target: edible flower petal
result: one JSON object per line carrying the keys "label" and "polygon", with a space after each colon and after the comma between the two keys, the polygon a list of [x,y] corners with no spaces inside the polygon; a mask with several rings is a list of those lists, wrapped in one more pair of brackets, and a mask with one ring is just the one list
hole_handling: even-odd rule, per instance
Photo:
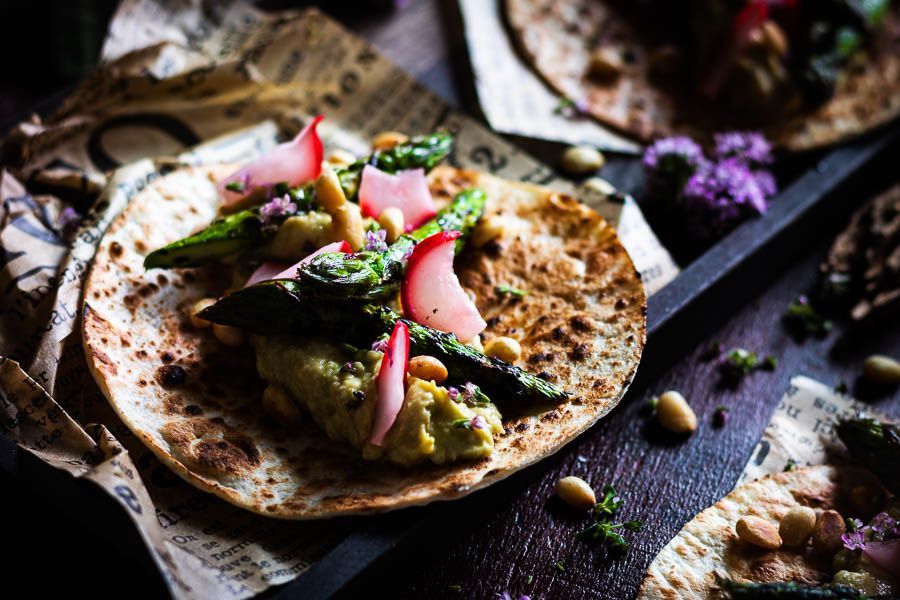
{"label": "edible flower petal", "polygon": [[375,231],[366,231],[365,236],[366,240],[365,247],[365,251],[383,252],[387,250],[388,246],[386,242],[386,230],[382,229]]}
{"label": "edible flower petal", "polygon": [[359,202],[363,215],[377,219],[386,208],[396,207],[403,213],[406,232],[411,231],[435,215],[436,211],[423,169],[411,169],[401,171],[395,175],[384,172],[370,165],[366,165],[363,170],[359,193]]}
{"label": "edible flower petal", "polygon": [[749,131],[745,132],[739,131],[714,134],[715,155],[718,160],[731,158],[739,160],[748,166],[755,167],[770,165],[773,161],[772,146],[761,133]]}
{"label": "edible flower petal", "polygon": [[316,127],[324,117],[318,115],[291,141],[279,145],[269,152],[229,176],[217,186],[223,202],[223,208],[233,209],[259,189],[283,182],[291,186],[296,186],[313,180],[319,176],[324,153],[323,145],[317,133]]}
{"label": "edible flower petal", "polygon": [[268,261],[259,266],[249,278],[244,287],[263,281],[277,279],[290,279],[296,277],[296,273],[299,266],[307,263],[320,254],[331,252],[351,253],[352,249],[348,242],[342,241],[328,244],[308,255],[293,265],[283,262]]}
{"label": "edible flower petal", "polygon": [[410,341],[408,325],[399,319],[395,324],[379,369],[375,382],[378,395],[375,404],[375,411],[370,442],[376,446],[382,446],[386,435],[394,423],[402,407],[405,397],[405,381],[409,358]]}
{"label": "edible flower petal", "polygon": [[268,202],[260,207],[259,211],[263,221],[264,225],[272,225],[276,220],[284,218],[297,211],[297,206],[286,193],[283,197],[277,197]]}

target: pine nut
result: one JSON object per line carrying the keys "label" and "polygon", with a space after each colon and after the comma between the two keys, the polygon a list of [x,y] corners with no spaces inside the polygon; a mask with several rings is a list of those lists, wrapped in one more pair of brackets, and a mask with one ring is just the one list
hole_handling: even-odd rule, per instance
{"label": "pine nut", "polygon": [[592,177],[582,182],[582,188],[588,192],[595,195],[600,199],[605,199],[616,193],[616,188],[608,181],[599,177]]}
{"label": "pine nut", "polygon": [[874,384],[885,385],[900,383],[900,362],[888,356],[882,355],[872,355],[865,359],[863,366],[863,377],[869,382]]}
{"label": "pine nut", "polygon": [[586,511],[591,509],[597,503],[595,493],[588,483],[576,476],[568,476],[561,479],[557,482],[556,489],[557,495],[568,505],[577,510]]}
{"label": "pine nut", "polygon": [[335,172],[330,166],[324,165],[320,177],[315,181],[316,200],[322,207],[325,211],[331,213],[347,202],[343,189]]}
{"label": "pine nut", "polygon": [[588,146],[571,146],[565,150],[562,156],[561,163],[562,169],[566,172],[573,175],[586,175],[594,172],[600,169],[605,163],[605,158],[599,151],[592,147]]}
{"label": "pine nut", "polygon": [[332,240],[337,241],[346,240],[354,251],[360,250],[365,244],[365,231],[363,219],[358,205],[356,204],[347,202],[336,209],[332,213]]}
{"label": "pine nut", "polygon": [[814,510],[805,506],[799,506],[790,509],[783,517],[779,526],[779,533],[785,545],[792,546],[800,546],[804,545],[811,535],[816,522],[816,515]]}
{"label": "pine nut", "polygon": [[690,433],[696,430],[697,426],[697,417],[683,396],[678,391],[670,390],[662,394],[659,398],[656,410],[657,418],[658,422],[665,428],[675,433]]}
{"label": "pine nut", "polygon": [[735,527],[736,534],[744,541],[748,543],[762,548],[771,549],[776,549],[781,546],[782,541],[777,529],[772,523],[762,518],[753,516],[747,516],[738,520]]}
{"label": "pine nut", "polygon": [[488,355],[512,364],[520,359],[522,351],[519,342],[513,338],[503,336],[499,336],[488,341],[484,346],[484,352]]}
{"label": "pine nut", "polygon": [[214,323],[213,326],[213,332],[216,338],[222,343],[229,346],[239,346],[244,343],[245,336],[243,330],[235,327]]}
{"label": "pine nut", "polygon": [[474,247],[482,247],[491,241],[503,235],[505,227],[501,219],[492,215],[481,218],[473,231],[471,242]]}
{"label": "pine nut", "polygon": [[448,370],[441,361],[431,356],[425,355],[420,355],[410,359],[407,370],[411,376],[428,381],[432,381],[437,384],[441,384],[445,382],[448,376]]}
{"label": "pine nut", "polygon": [[399,144],[409,141],[409,137],[401,132],[391,131],[387,131],[377,134],[372,141],[372,147],[376,150],[387,150]]}
{"label": "pine nut", "polygon": [[357,159],[355,155],[345,150],[337,149],[331,152],[326,158],[326,162],[335,167],[345,167],[355,162]]}
{"label": "pine nut", "polygon": [[211,327],[212,323],[204,319],[197,317],[198,313],[217,302],[217,300],[213,298],[203,298],[192,305],[189,314],[190,320],[193,326],[199,329]]}
{"label": "pine nut", "polygon": [[383,210],[378,219],[378,223],[386,231],[386,243],[393,243],[403,234],[405,226],[405,219],[401,210],[396,207],[388,207]]}
{"label": "pine nut", "polygon": [[813,548],[818,552],[829,555],[834,554],[842,545],[841,537],[846,531],[846,526],[843,518],[836,510],[826,510],[819,513],[812,534],[812,538]]}

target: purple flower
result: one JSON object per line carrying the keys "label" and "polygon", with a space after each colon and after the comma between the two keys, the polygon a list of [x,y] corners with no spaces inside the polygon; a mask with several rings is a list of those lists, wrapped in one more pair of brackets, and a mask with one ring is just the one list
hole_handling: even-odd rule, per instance
{"label": "purple flower", "polygon": [[768,195],[761,189],[756,177],[747,166],[737,159],[726,159],[710,166],[701,168],[685,183],[682,199],[683,205],[697,233],[708,237],[722,234],[747,217],[765,213]]}
{"label": "purple flower", "polygon": [[74,208],[70,206],[66,206],[59,214],[56,221],[56,230],[66,233],[74,229],[80,221],[81,217]]}
{"label": "purple flower", "polygon": [[260,207],[259,212],[265,225],[271,225],[275,219],[286,217],[297,211],[297,205],[293,202],[287,193],[282,197],[277,197]]}
{"label": "purple flower", "polygon": [[894,530],[898,526],[898,521],[894,519],[886,512],[881,512],[875,516],[869,526],[874,532],[881,533],[888,533]]}
{"label": "purple flower", "polygon": [[488,424],[486,420],[483,416],[479,414],[474,417],[470,419],[469,424],[472,429],[484,430],[488,428]]}
{"label": "purple flower", "polygon": [[388,338],[379,338],[372,343],[371,348],[374,351],[382,352],[382,353],[386,352],[388,345]]}
{"label": "purple flower", "polygon": [[688,137],[682,136],[671,137],[659,139],[647,148],[643,156],[643,166],[652,172],[665,167],[666,162],[670,160],[676,160],[680,163],[695,169],[706,161],[700,146]]}
{"label": "purple flower", "polygon": [[476,393],[478,389],[476,385],[471,382],[466,382],[464,385],[463,398],[466,401],[470,401],[475,399]]}
{"label": "purple flower", "polygon": [[366,239],[365,250],[369,251],[382,252],[386,251],[388,247],[386,243],[386,230],[382,229],[375,231],[367,231],[365,234]]}
{"label": "purple flower", "polygon": [[456,401],[458,398],[460,393],[458,388],[452,386],[447,388],[448,390],[448,396],[451,400]]}
{"label": "purple flower", "polygon": [[760,132],[744,132],[736,131],[718,134],[714,135],[715,149],[715,155],[718,160],[729,159],[736,159],[751,167],[757,167],[771,164],[773,160],[771,145]]}
{"label": "purple flower", "polygon": [[841,537],[844,547],[850,550],[855,550],[857,549],[862,550],[866,548],[865,531],[861,530],[845,533]]}

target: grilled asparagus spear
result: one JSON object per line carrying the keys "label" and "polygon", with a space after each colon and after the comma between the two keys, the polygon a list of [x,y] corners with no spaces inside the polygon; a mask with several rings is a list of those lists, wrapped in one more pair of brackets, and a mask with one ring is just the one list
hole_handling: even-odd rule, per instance
{"label": "grilled asparagus spear", "polygon": [[[191,267],[207,262],[219,260],[260,245],[269,239],[277,231],[277,227],[265,226],[258,207],[253,207],[216,220],[204,230],[154,251],[145,257],[144,268],[162,268]],[[384,171],[392,173],[401,170],[413,168],[423,168],[429,170],[449,154],[452,144],[452,136],[445,132],[436,132],[429,135],[416,137],[407,142],[382,151],[376,151],[366,159],[357,161],[336,173],[346,196],[350,201],[357,201],[362,171],[366,164],[370,164]],[[315,206],[315,183],[311,183],[286,191],[296,205],[298,213],[312,210]]]}
{"label": "grilled asparagus spear", "polygon": [[[387,307],[368,304],[310,301],[302,296],[302,284],[293,280],[280,280],[257,284],[231,294],[199,313],[199,317],[216,323],[238,327],[263,335],[321,335],[338,337],[343,341],[364,345],[381,335],[390,333],[400,316]],[[491,397],[509,397],[541,403],[560,403],[569,395],[554,385],[515,366],[484,354],[458,341],[455,336],[404,319],[409,328],[414,353],[435,356],[446,365],[456,382],[473,381]]]}
{"label": "grilled asparagus spear", "polygon": [[439,212],[436,217],[417,229],[402,236],[384,252],[362,252],[353,254],[337,253],[324,253],[298,268],[298,275],[303,285],[304,294],[336,299],[358,299],[371,300],[383,298],[396,291],[400,279],[405,271],[409,254],[417,243],[434,234],[443,231],[461,231],[463,235],[456,242],[456,252],[461,250],[468,236],[483,213],[486,197],[482,190],[472,188],[459,193],[446,208]]}
{"label": "grilled asparagus spear", "polygon": [[845,419],[838,422],[836,429],[840,438],[848,448],[853,456],[878,475],[883,484],[895,494],[900,494],[900,427],[869,418],[858,418],[856,419]]}
{"label": "grilled asparagus spear", "polygon": [[725,597],[734,600],[763,600],[767,599],[780,600],[879,600],[887,596],[871,597],[850,586],[839,584],[829,584],[822,586],[807,587],[790,582],[766,583],[736,582],[725,579],[718,579],[718,585],[726,593]]}

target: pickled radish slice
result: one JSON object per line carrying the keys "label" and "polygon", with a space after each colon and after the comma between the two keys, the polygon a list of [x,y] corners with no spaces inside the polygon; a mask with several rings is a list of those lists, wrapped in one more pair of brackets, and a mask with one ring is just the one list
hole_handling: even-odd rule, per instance
{"label": "pickled radish slice", "polygon": [[436,211],[423,169],[404,170],[394,175],[386,173],[370,165],[366,165],[363,170],[359,193],[359,202],[363,215],[377,219],[386,208],[395,207],[403,213],[406,232],[410,231],[434,216]]}
{"label": "pickled radish slice", "polygon": [[390,337],[375,381],[377,393],[377,398],[375,404],[373,426],[370,442],[376,446],[382,446],[385,437],[395,421],[402,407],[405,397],[405,382],[409,358],[410,342],[409,329],[405,322],[397,321]]}

